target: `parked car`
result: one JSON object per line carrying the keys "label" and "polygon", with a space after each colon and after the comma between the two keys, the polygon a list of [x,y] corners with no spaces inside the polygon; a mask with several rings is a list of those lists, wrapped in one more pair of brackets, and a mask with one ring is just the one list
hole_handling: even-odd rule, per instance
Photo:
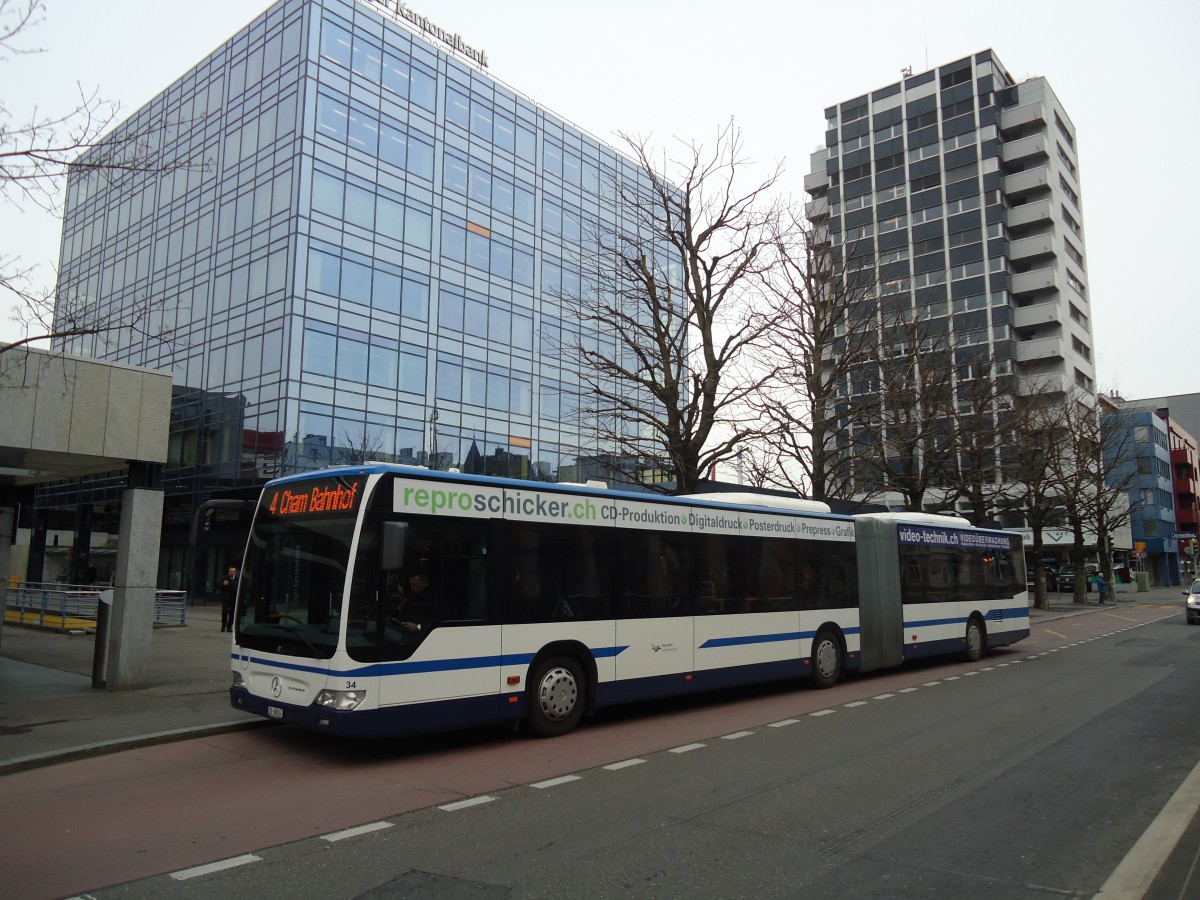
{"label": "parked car", "polygon": [[[1043,568],[1045,589],[1052,592],[1056,587],[1056,570],[1051,566],[1046,566]],[[1033,566],[1027,567],[1027,589],[1031,595],[1035,590],[1036,576],[1036,569]]]}
{"label": "parked car", "polygon": [[[1059,592],[1069,593],[1074,591],[1074,584],[1075,572],[1073,566],[1068,565],[1060,568],[1057,573],[1056,584]],[[1098,571],[1098,567],[1094,564],[1088,564],[1084,566],[1085,576],[1085,592],[1093,591],[1092,578]]]}
{"label": "parked car", "polygon": [[1195,580],[1188,591],[1183,592],[1186,598],[1186,615],[1188,624],[1200,624],[1200,580]]}

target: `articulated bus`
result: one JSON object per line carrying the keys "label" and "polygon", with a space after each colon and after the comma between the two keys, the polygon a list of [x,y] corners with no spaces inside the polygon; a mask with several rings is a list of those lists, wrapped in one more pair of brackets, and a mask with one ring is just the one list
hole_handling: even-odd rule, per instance
{"label": "articulated bus", "polygon": [[847,672],[867,672],[932,654],[961,653],[969,659],[1029,636],[1028,604],[1021,539],[1012,533],[972,528],[963,518],[916,514],[834,515],[825,504],[746,494],[673,497],[442,472],[395,465],[332,468],[267,483],[253,521],[242,569],[233,641],[231,703],[238,709],[287,723],[344,735],[403,735],[523,720],[539,736],[566,734],[588,713],[613,704],[771,680],[808,678],[819,687],[831,687]]}

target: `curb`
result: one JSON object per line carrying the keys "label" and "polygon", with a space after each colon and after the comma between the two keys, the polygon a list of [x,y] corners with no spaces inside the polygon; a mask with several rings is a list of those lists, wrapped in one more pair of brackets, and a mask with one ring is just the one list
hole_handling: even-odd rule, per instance
{"label": "curb", "polygon": [[210,725],[177,729],[104,741],[0,761],[0,777],[33,769],[150,746],[277,725],[267,720],[238,720]]}

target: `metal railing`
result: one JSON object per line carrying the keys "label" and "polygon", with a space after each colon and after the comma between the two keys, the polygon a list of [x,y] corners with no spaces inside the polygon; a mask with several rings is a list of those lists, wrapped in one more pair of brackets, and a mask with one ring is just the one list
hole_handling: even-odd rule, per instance
{"label": "metal railing", "polygon": [[[111,588],[92,586],[81,586],[56,583],[36,583],[22,582],[7,589],[5,609],[5,622],[30,625],[63,630],[95,630],[98,606],[105,598],[101,595],[108,593],[107,602],[111,602]],[[185,591],[157,590],[155,595],[154,625],[186,626],[187,611]]]}

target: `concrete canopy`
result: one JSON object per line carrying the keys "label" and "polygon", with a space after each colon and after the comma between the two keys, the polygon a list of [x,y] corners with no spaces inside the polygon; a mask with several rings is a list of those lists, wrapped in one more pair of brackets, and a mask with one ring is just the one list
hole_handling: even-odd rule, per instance
{"label": "concrete canopy", "polygon": [[97,631],[97,671],[106,671],[105,685],[110,691],[141,686],[148,675],[162,512],[162,491],[141,486],[145,469],[166,463],[171,399],[171,376],[167,373],[25,348],[0,347],[0,627],[3,623],[11,541],[15,527],[15,490],[22,486],[114,472],[136,464],[140,477],[123,492],[111,617],[106,642]]}
{"label": "concrete canopy", "polygon": [[167,373],[23,348],[0,352],[0,485],[17,486],[115,471],[134,461],[160,464],[166,462],[171,395],[171,376]]}

